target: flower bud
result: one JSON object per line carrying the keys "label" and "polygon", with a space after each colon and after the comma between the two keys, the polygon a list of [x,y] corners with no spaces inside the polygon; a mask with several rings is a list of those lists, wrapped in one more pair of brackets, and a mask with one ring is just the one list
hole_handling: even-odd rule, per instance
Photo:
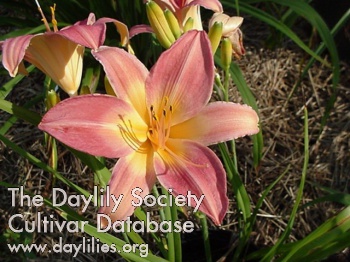
{"label": "flower bud", "polygon": [[149,1],[146,5],[146,10],[148,18],[149,21],[151,26],[155,33],[158,40],[163,47],[168,49],[172,44],[174,41],[175,43],[175,38],[171,30],[164,14],[161,8],[153,1]]}
{"label": "flower bud", "polygon": [[231,64],[232,60],[232,44],[230,40],[231,39],[225,38],[222,40],[221,47],[221,59],[222,67],[225,69],[229,68]]}
{"label": "flower bud", "polygon": [[177,39],[181,36],[181,30],[177,19],[173,13],[167,9],[167,10],[164,11],[164,14],[170,28],[176,40]]}
{"label": "flower bud", "polygon": [[191,17],[189,17],[186,21],[183,28],[183,31],[186,32],[193,29],[194,27],[194,19]]}
{"label": "flower bud", "polygon": [[46,97],[46,102],[47,110],[51,109],[53,107],[58,103],[60,102],[60,99],[57,93],[52,89],[53,90],[49,90]]}
{"label": "flower bud", "polygon": [[209,30],[208,35],[211,45],[212,49],[212,53],[215,54],[216,51],[220,42],[222,36],[223,24],[222,22],[215,22],[211,27]]}

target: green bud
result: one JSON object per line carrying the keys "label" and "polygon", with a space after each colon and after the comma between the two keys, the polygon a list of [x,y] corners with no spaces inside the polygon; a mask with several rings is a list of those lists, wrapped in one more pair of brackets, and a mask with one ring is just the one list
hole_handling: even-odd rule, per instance
{"label": "green bud", "polygon": [[91,94],[91,92],[88,86],[86,85],[85,85],[81,87],[80,91],[80,95],[82,95]]}
{"label": "green bud", "polygon": [[164,48],[168,49],[175,41],[176,40],[173,34],[165,17],[163,10],[153,1],[149,1],[146,5],[146,10],[149,22],[156,35],[157,38],[160,43]]}
{"label": "green bud", "polygon": [[233,52],[232,48],[232,44],[230,40],[231,39],[225,38],[222,40],[221,47],[221,62],[224,69],[226,69],[230,67],[232,60],[232,52]]}
{"label": "green bud", "polygon": [[184,32],[186,32],[193,29],[194,25],[194,19],[191,17],[189,17],[185,23],[183,29]]}
{"label": "green bud", "polygon": [[167,10],[164,11],[164,14],[170,28],[176,40],[177,39],[181,36],[181,31],[177,18],[175,16],[171,11],[167,9]]}
{"label": "green bud", "polygon": [[48,110],[50,109],[60,102],[60,99],[57,93],[52,89],[48,91],[46,98],[46,105]]}
{"label": "green bud", "polygon": [[223,23],[221,22],[215,22],[211,28],[209,29],[208,36],[211,44],[212,50],[212,52],[214,55],[219,45],[220,41],[222,37],[223,27]]}

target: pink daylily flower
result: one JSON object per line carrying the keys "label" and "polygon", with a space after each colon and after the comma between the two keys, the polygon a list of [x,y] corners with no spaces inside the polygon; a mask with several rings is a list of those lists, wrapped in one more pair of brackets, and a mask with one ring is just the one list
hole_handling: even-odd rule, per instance
{"label": "pink daylily flower", "polygon": [[184,35],[162,54],[150,72],[146,68],[137,58],[119,48],[103,46],[92,52],[95,57],[102,65],[117,97],[105,95],[88,95],[66,99],[47,112],[38,127],[71,147],[95,155],[119,159],[112,172],[112,177],[109,183],[111,193],[117,197],[123,193],[123,198],[115,213],[112,212],[113,206],[101,205],[99,212],[108,214],[112,221],[123,220],[132,214],[135,208],[131,203],[132,199],[136,204],[139,200],[131,195],[131,191],[136,188],[142,189],[141,197],[148,195],[157,179],[167,190],[171,188],[173,195],[186,195],[189,190],[198,197],[205,196],[199,210],[208,215],[215,224],[219,225],[225,216],[228,206],[225,171],[218,157],[206,146],[259,132],[258,117],[255,111],[248,106],[225,102],[208,103],[212,93],[214,77],[214,64],[210,43],[205,32],[193,30]]}
{"label": "pink daylily flower", "polygon": [[0,43],[3,57],[2,62],[4,66],[12,77],[16,76],[19,71],[24,74],[27,74],[21,61],[25,60],[34,65],[44,73],[52,78],[55,83],[61,87],[64,91],[70,95],[75,95],[79,87],[82,73],[84,47],[96,49],[103,44],[105,37],[105,33],[106,27],[104,23],[95,23],[95,16],[91,13],[89,18],[76,24],[62,29],[56,32],[47,32],[34,35],[26,35],[7,39]]}
{"label": "pink daylily flower", "polygon": [[164,9],[168,9],[174,13],[177,18],[179,22],[180,26],[184,26],[188,18],[194,18],[194,25],[193,29],[203,30],[200,12],[200,5],[207,9],[209,9],[215,12],[223,12],[222,6],[219,0],[153,0]]}

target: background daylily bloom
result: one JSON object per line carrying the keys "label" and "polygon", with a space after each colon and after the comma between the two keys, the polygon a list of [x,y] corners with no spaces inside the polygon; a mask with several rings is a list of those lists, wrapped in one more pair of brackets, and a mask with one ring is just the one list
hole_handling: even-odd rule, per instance
{"label": "background daylily bloom", "polygon": [[219,0],[153,0],[164,9],[168,9],[175,14],[178,20],[181,27],[185,26],[185,24],[190,17],[195,21],[192,29],[203,30],[200,12],[200,5],[215,12],[223,12],[222,6]]}
{"label": "background daylily bloom", "polygon": [[64,100],[49,111],[43,118],[38,128],[47,132],[69,146],[88,153],[113,158],[120,158],[114,168],[109,184],[111,192],[118,197],[121,194],[125,195],[116,212],[112,213],[113,205],[108,207],[102,205],[99,211],[109,215],[113,221],[125,219],[135,211],[130,201],[139,201],[131,195],[132,188],[141,188],[143,197],[149,193],[157,179],[167,189],[173,189],[173,195],[186,195],[189,190],[198,197],[206,196],[199,209],[206,214],[218,225],[222,222],[228,207],[228,200],[226,194],[226,175],[220,160],[207,146],[223,141],[258,132],[258,117],[255,111],[248,106],[225,102],[208,103],[212,93],[214,77],[214,64],[209,41],[204,31],[190,31],[184,35],[161,55],[150,73],[140,61],[122,49],[104,46],[92,52],[96,59],[101,62],[117,97],[105,95],[87,95]]}
{"label": "background daylily bloom", "polygon": [[235,16],[231,17],[225,14],[221,13],[215,13],[212,17],[209,22],[209,27],[213,26],[215,22],[222,22],[223,24],[223,31],[222,33],[223,37],[229,38],[232,44],[233,54],[238,58],[245,54],[245,50],[243,44],[243,36],[242,32],[239,27],[240,27],[243,22],[243,17]]}
{"label": "background daylily bloom", "polygon": [[14,38],[6,39],[1,45],[3,56],[2,63],[13,78],[18,72],[23,59],[33,64],[43,72],[52,78],[54,82],[70,95],[74,95],[77,91],[80,84],[82,72],[84,47],[88,47],[92,49],[98,48],[103,42],[105,38],[105,23],[94,23],[95,19],[94,15],[90,14],[89,18],[84,21],[76,23],[75,25],[64,28],[56,32],[46,32],[41,34],[20,36]]}

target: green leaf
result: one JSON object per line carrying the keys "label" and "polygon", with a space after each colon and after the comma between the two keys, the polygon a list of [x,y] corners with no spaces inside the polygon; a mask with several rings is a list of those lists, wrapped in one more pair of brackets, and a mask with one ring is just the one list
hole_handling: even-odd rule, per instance
{"label": "green leaf", "polygon": [[[25,76],[23,75],[18,75],[6,83],[2,86],[0,88],[0,99],[5,99],[7,96],[13,89]],[[29,74],[35,67],[32,65],[26,68]]]}
{"label": "green leaf", "polygon": [[[240,11],[247,14],[251,15],[264,22],[275,28],[283,33],[293,41],[301,48],[306,52],[317,60],[326,65],[330,67],[329,63],[323,59],[313,51],[285,24],[266,12],[265,12],[246,3],[242,2],[240,4]],[[289,1],[281,1],[263,0],[266,1],[270,1],[275,2],[278,4],[283,4],[287,5],[288,3],[301,2],[297,0]],[[235,8],[235,4],[227,0],[223,0],[222,3],[227,6]],[[255,2],[261,2],[260,0]],[[302,3],[306,4],[305,2]]]}
{"label": "green leaf", "polygon": [[349,247],[350,231],[350,205],[341,212],[324,223],[303,239],[299,241],[286,246],[284,249],[284,254],[279,261],[320,261],[331,255],[341,251],[347,247]]}
{"label": "green leaf", "polygon": [[29,110],[23,107],[19,106],[16,105],[10,102],[3,99],[0,99],[0,109],[7,112],[7,113],[11,114],[28,122],[36,126],[38,125],[41,120],[41,116],[35,112]]}

